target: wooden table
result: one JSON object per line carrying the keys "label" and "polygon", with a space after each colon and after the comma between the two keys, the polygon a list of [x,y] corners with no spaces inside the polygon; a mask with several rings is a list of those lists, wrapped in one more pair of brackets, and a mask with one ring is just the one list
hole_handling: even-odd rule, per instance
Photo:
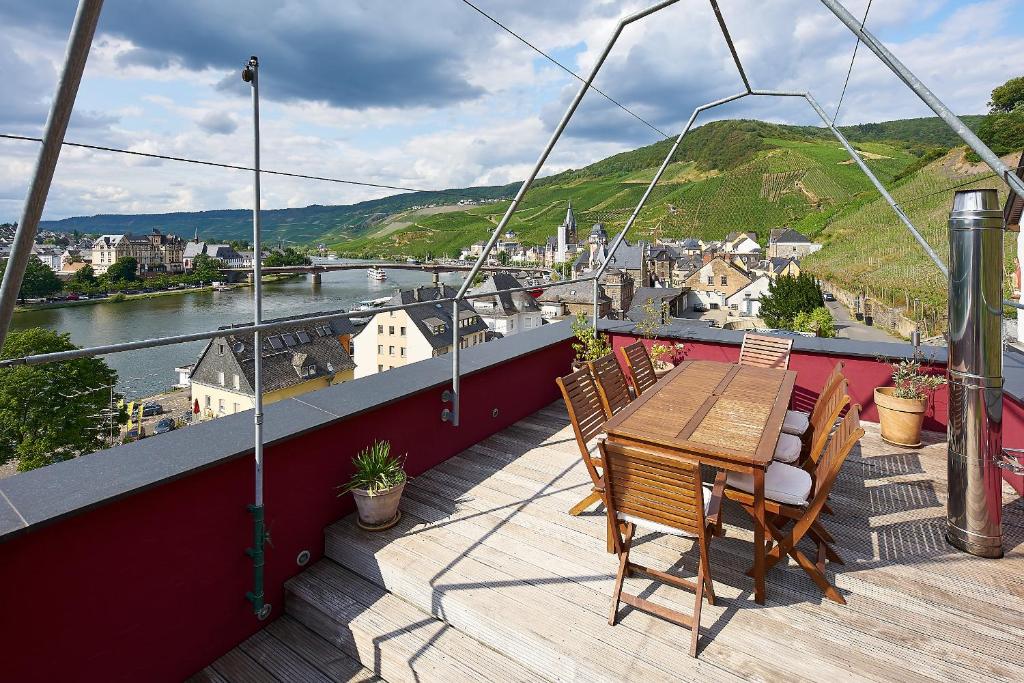
{"label": "wooden table", "polygon": [[796,371],[750,367],[711,361],[696,360],[682,362],[650,389],[606,423],[607,439],[621,444],[637,446],[669,455],[679,455],[719,469],[753,474],[754,483],[754,564],[755,600],[763,605],[765,597],[764,575],[765,547],[764,474],[772,461],[796,379]]}

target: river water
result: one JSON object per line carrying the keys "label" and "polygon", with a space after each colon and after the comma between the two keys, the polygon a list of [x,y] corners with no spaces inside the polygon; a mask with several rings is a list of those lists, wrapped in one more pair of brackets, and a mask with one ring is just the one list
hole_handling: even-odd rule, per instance
{"label": "river water", "polygon": [[[252,288],[239,287],[229,291],[200,291],[120,302],[18,312],[14,315],[13,328],[44,327],[69,334],[77,346],[91,346],[212,330],[226,324],[252,322]],[[263,285],[263,319],[307,313],[355,308],[359,301],[390,296],[397,287],[407,288],[432,282],[432,274],[410,270],[391,270],[385,282],[370,280],[363,269],[323,273],[321,285],[314,287],[307,276]],[[118,372],[118,390],[131,398],[153,395],[169,388],[177,379],[173,368],[194,362],[207,342],[201,341],[107,355],[104,360]],[[462,273],[442,274],[442,281],[448,284],[460,284]]]}

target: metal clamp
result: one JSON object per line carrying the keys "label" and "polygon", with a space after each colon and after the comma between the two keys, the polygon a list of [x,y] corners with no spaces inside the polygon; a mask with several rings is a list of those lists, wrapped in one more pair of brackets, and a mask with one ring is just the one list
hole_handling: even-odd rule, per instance
{"label": "metal clamp", "polygon": [[1014,448],[1003,448],[1000,456],[996,458],[994,464],[999,468],[1016,475],[1024,475],[1024,463],[1020,459],[1022,454],[1024,454],[1024,449]]}

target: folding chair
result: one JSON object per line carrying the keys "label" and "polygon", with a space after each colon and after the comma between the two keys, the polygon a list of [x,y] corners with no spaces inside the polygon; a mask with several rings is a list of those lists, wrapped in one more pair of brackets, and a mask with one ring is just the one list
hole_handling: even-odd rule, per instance
{"label": "folding chair", "polygon": [[839,361],[833,368],[826,380],[811,413],[792,410],[787,411],[783,426],[783,432],[802,437],[810,427],[812,415],[822,401],[826,401],[838,382],[843,377],[844,361]]}
{"label": "folding chair", "polygon": [[634,388],[636,396],[640,396],[645,391],[654,386],[657,380],[649,354],[642,342],[638,341],[622,348],[623,355],[630,370],[630,381]]}
{"label": "folding chair", "polygon": [[625,376],[615,357],[614,353],[610,353],[595,361],[588,362],[588,366],[597,383],[597,387],[604,409],[608,415],[614,415],[627,406],[632,400]]}
{"label": "folding chair", "polygon": [[[766,529],[775,544],[768,553],[765,565],[766,572],[786,555],[791,556],[819,587],[828,598],[840,604],[846,604],[845,600],[825,576],[825,561],[844,564],[831,545],[833,539],[820,523],[819,518],[826,505],[828,497],[844,461],[865,432],[859,425],[859,405],[854,405],[839,425],[824,451],[816,456],[816,476],[812,482],[811,476],[803,469],[776,462],[770,465],[765,476],[765,497]],[[753,517],[753,477],[748,474],[730,473],[724,494],[726,498],[737,502]],[[805,536],[815,543],[817,552],[813,562],[796,547]],[[790,522],[794,524],[789,530],[782,528]]]}
{"label": "folding chair", "polygon": [[748,333],[744,335],[738,364],[755,367],[788,369],[793,339],[788,338],[760,335]]}
{"label": "folding chair", "polygon": [[603,500],[604,483],[599,469],[602,465],[600,457],[596,455],[596,446],[587,446],[603,432],[604,425],[609,416],[604,407],[595,381],[589,369],[585,367],[564,377],[556,378],[556,382],[561,390],[585,467],[593,482],[592,492],[569,510],[569,514],[576,516],[592,505]]}
{"label": "folding chair", "polygon": [[[709,544],[719,521],[720,508],[726,477],[724,472],[719,473],[712,491],[702,486],[699,464],[609,442],[601,442],[600,447],[605,468],[606,508],[619,564],[613,591],[609,624],[615,626],[620,602],[691,629],[690,655],[696,657],[702,603],[705,596],[711,605],[715,598],[709,562]],[[631,562],[628,558],[637,525],[657,532],[694,538],[700,553],[698,572],[693,582],[668,573]],[[623,591],[623,580],[633,572],[639,572],[663,583],[694,591],[695,599],[692,617]]]}
{"label": "folding chair", "polygon": [[[810,466],[808,471],[813,471],[814,464],[813,460],[821,453],[828,438],[836,424],[843,410],[850,402],[847,379],[840,374],[840,379],[831,388],[828,394],[822,394],[814,407],[810,420],[810,428],[806,430],[802,438],[784,432],[780,435],[774,459],[787,464],[796,464],[803,455],[803,463]],[[800,447],[795,452],[787,446],[794,442]]]}

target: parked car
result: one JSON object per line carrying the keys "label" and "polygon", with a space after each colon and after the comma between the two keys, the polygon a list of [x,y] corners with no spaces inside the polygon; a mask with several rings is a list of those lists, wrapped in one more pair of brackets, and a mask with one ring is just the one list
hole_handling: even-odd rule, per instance
{"label": "parked car", "polygon": [[167,417],[160,420],[156,425],[153,431],[154,434],[164,434],[177,428],[174,419]]}
{"label": "parked car", "polygon": [[141,439],[146,437],[146,431],[144,427],[140,426],[136,426],[126,432],[123,442],[127,443]]}
{"label": "parked car", "polygon": [[78,301],[80,298],[78,294],[76,293],[71,293],[67,295],[66,300],[69,301]]}
{"label": "parked car", "polygon": [[163,414],[164,410],[162,404],[153,402],[143,404],[142,412],[142,416],[145,417],[153,416]]}
{"label": "parked car", "polygon": [[824,292],[823,297],[824,301],[829,302],[834,302],[836,299],[834,295],[830,292]]}
{"label": "parked car", "polygon": [[708,310],[706,306],[701,303],[696,303],[698,304],[694,304],[693,309],[694,312],[705,312]]}

